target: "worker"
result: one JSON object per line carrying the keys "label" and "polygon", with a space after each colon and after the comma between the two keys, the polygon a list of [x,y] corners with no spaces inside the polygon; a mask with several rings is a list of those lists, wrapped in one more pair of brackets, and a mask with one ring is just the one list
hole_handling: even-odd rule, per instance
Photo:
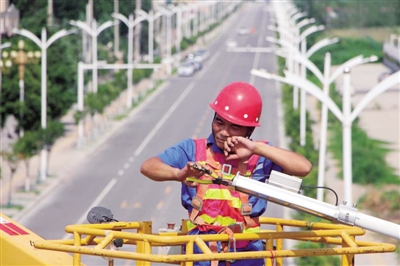
{"label": "worker", "polygon": [[[262,109],[262,99],[257,89],[248,83],[242,82],[233,82],[224,87],[210,106],[215,112],[212,123],[212,132],[207,139],[186,139],[162,152],[157,156],[147,159],[141,166],[141,173],[150,179],[156,181],[177,181],[182,183],[181,196],[182,205],[189,212],[188,226],[189,234],[213,234],[222,232],[224,228],[236,228],[233,233],[244,232],[256,232],[260,230],[259,217],[265,212],[267,204],[265,200],[239,192],[231,190],[226,186],[219,184],[211,183],[205,184],[195,180],[188,181],[187,178],[196,178],[200,180],[211,180],[210,176],[199,170],[203,167],[218,174],[227,173],[224,177],[235,175],[238,171],[242,174],[264,183],[273,170],[300,177],[306,176],[311,170],[312,166],[310,162],[300,154],[274,146],[266,141],[255,141],[250,138],[255,128],[260,126],[260,117]],[[213,252],[236,251],[254,251],[265,250],[261,240],[255,241],[235,241],[235,247],[230,243],[228,250],[219,243],[207,243]],[[236,260],[230,265],[264,265],[264,259]],[[199,262],[194,265],[219,265],[214,262]],[[196,245],[195,252],[201,253]]]}

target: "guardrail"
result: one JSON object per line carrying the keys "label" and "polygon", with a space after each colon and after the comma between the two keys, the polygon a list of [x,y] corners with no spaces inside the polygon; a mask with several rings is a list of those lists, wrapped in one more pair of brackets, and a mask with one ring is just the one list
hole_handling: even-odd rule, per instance
{"label": "guardrail", "polygon": [[[113,258],[135,260],[138,266],[151,265],[151,262],[178,264],[190,266],[197,261],[228,260],[235,260],[264,258],[267,265],[283,265],[283,258],[292,257],[342,255],[342,265],[353,265],[355,254],[383,253],[396,251],[396,246],[392,244],[361,241],[355,240],[356,236],[365,235],[365,230],[357,227],[327,223],[303,221],[264,217],[260,219],[261,224],[275,225],[276,230],[264,230],[258,233],[244,233],[234,234],[235,241],[246,240],[262,240],[266,243],[264,251],[246,252],[213,253],[205,242],[214,241],[228,242],[230,237],[226,234],[196,235],[187,235],[186,223],[183,219],[181,230],[177,232],[160,233],[152,234],[152,223],[148,221],[134,222],[115,222],[104,224],[88,224],[70,225],[65,228],[65,232],[73,234],[73,239],[37,241],[33,243],[34,248],[73,253],[73,265],[81,265],[81,255],[101,256],[109,258],[108,265],[113,265]],[[284,242],[289,239],[307,242],[317,242],[336,246],[316,249],[307,248],[294,250],[284,250]],[[153,253],[153,247],[168,247],[166,246],[185,247],[186,253],[161,255]],[[124,245],[136,245],[136,252],[124,250],[110,250],[109,245],[116,239],[121,239]],[[193,253],[195,243],[203,253],[197,254]],[[293,231],[293,227],[303,229],[298,231]],[[128,232],[124,230],[136,230],[136,232]],[[291,231],[284,230],[292,227]]]}

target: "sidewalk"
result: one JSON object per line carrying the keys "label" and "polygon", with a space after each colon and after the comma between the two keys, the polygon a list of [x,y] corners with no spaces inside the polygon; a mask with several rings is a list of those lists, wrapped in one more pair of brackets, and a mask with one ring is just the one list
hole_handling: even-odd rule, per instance
{"label": "sidewalk", "polygon": [[[388,153],[386,160],[389,165],[393,167],[398,175],[400,174],[400,112],[399,108],[400,104],[400,89],[393,88],[383,93],[372,101],[359,115],[359,126],[367,132],[368,136],[372,138],[389,142],[389,147],[393,150]],[[352,96],[352,103],[353,109],[361,99],[363,99],[367,92],[378,83],[378,77],[381,73],[389,71],[383,64],[367,64],[351,68],[351,81],[355,92]],[[325,181],[326,185],[336,191],[339,197],[339,201],[343,201],[343,180],[338,177],[339,171],[331,155],[328,152],[326,162],[326,168]],[[355,265],[400,265],[400,261],[397,257],[397,253],[385,253],[361,255],[357,255]],[[315,143],[319,143],[320,121],[320,111],[318,107],[318,100],[314,97],[307,95],[307,106],[311,119],[316,123],[311,126],[314,133]],[[373,232],[367,231],[365,235],[358,238],[360,240],[367,241],[392,243],[398,246],[399,242],[391,238],[387,238]],[[353,202],[357,203],[364,194],[368,192],[371,186],[364,186],[353,184]],[[332,193],[327,193],[327,202],[334,202],[335,200]],[[336,81],[336,87],[340,88],[342,75]],[[359,210],[362,212],[368,214],[368,210]],[[400,190],[400,187],[394,187]]]}

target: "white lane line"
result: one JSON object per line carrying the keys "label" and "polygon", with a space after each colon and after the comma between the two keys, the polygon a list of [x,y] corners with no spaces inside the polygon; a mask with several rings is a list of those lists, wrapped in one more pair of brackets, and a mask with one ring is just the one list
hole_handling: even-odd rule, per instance
{"label": "white lane line", "polygon": [[130,163],[125,163],[124,166],[125,169],[128,169],[130,165],[128,164]]}
{"label": "white lane line", "polygon": [[118,173],[119,176],[121,176],[125,173],[124,172],[123,170],[119,170]]}
{"label": "white lane line", "polygon": [[[261,53],[259,52],[257,52],[254,59],[252,69],[255,69],[259,64]],[[261,47],[262,43],[262,42],[264,38],[262,34],[260,34],[258,38],[257,47]],[[250,75],[250,79],[249,83],[253,85],[254,85],[255,80],[256,76],[254,75]],[[266,25],[266,24],[265,20],[267,16],[263,12],[262,24],[259,25]]]}
{"label": "white lane line", "polygon": [[[85,222],[87,217],[87,215],[91,209],[99,204],[107,194],[113,187],[116,184],[117,180],[116,178],[113,178],[98,196],[95,200],[75,224],[81,224]],[[63,238],[63,239],[67,239],[71,237],[73,235],[71,234],[66,234]]]}
{"label": "white lane line", "polygon": [[[144,149],[158,131],[168,119],[173,112],[185,98],[194,87],[195,84],[199,78],[205,74],[205,71],[201,71],[200,75],[197,75],[196,79],[189,84],[189,85],[176,101],[170,108],[167,112],[156,125],[151,131],[150,133],[144,140],[134,153],[134,156],[138,156]],[[210,60],[207,64],[213,64],[213,63],[217,58],[220,54],[220,52],[217,52]]]}
{"label": "white lane line", "polygon": [[187,88],[185,90],[175,102],[169,109],[167,112],[150,132],[141,144],[136,150],[134,153],[134,156],[138,156],[144,149],[158,131],[168,119],[174,111],[185,98],[194,87],[195,83],[191,82]]}
{"label": "white lane line", "polygon": [[129,157],[129,162],[133,162],[134,160],[134,158],[133,157]]}

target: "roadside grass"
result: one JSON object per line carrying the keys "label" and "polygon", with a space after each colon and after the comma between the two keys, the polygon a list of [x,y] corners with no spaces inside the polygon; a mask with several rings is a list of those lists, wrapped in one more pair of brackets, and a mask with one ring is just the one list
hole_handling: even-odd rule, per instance
{"label": "roadside grass", "polygon": [[361,39],[369,37],[378,42],[382,43],[389,40],[391,34],[395,34],[400,35],[400,27],[372,27],[370,28],[358,28],[336,29],[329,29],[323,32],[324,37],[337,37],[347,39]]}

